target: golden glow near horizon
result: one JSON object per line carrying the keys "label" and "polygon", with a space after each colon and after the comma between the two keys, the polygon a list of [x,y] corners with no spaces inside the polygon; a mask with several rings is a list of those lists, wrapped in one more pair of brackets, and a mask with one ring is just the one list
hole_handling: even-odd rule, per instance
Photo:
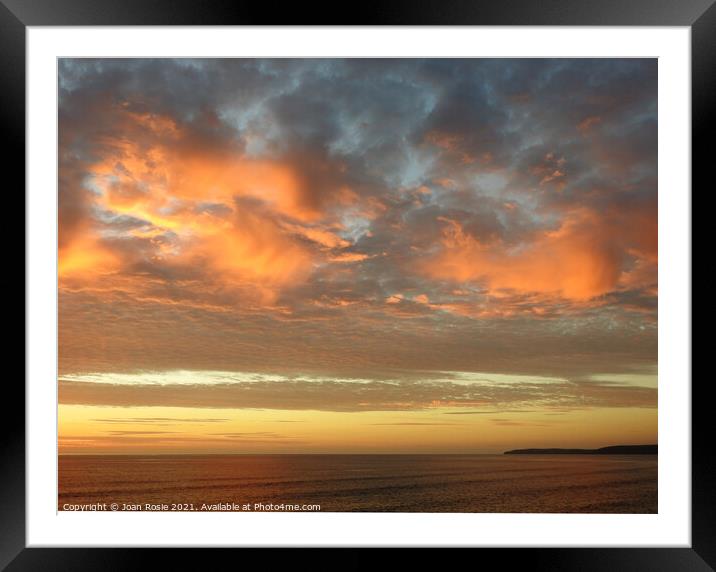
{"label": "golden glow near horizon", "polygon": [[585,447],[657,441],[657,297],[656,60],[60,60],[59,67],[59,445],[61,453],[492,452],[521,447]]}
{"label": "golden glow near horizon", "polygon": [[[74,403],[60,405],[60,454],[193,453],[408,453],[486,453],[521,447],[598,447],[606,444],[655,442],[658,415],[650,400],[653,377],[643,374],[636,379],[644,385],[622,385],[618,376],[610,376],[615,395],[589,395],[587,399],[617,400],[619,407],[586,405],[584,393],[570,391],[568,380],[550,377],[462,372],[441,372],[428,381],[370,380],[216,371],[141,372],[137,373],[103,373],[64,376],[60,382],[60,400]],[[392,386],[399,386],[401,401],[390,400]],[[178,406],[161,405],[179,394]],[[231,399],[244,400],[245,407],[239,407]],[[489,398],[498,394],[501,402],[494,404]],[[537,407],[534,402],[536,393],[540,395]],[[206,402],[207,408],[192,405]]]}
{"label": "golden glow near horizon", "polygon": [[436,408],[420,412],[393,411],[344,413],[319,411],[190,409],[167,407],[134,407],[130,409],[102,406],[61,405],[60,454],[160,454],[223,453],[227,454],[308,453],[499,453],[512,448],[533,447],[598,447],[614,444],[639,444],[655,442],[657,420],[656,409],[624,408],[618,410],[599,408],[588,411],[540,412],[497,411],[467,412],[463,415],[452,415],[448,408]]}

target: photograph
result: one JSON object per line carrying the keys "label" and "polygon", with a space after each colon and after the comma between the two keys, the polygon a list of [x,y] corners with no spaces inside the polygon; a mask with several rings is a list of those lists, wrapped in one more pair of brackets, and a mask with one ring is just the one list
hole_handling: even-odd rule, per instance
{"label": "photograph", "polygon": [[234,58],[116,58],[57,57],[57,511],[212,512],[525,513],[658,514],[658,58]]}

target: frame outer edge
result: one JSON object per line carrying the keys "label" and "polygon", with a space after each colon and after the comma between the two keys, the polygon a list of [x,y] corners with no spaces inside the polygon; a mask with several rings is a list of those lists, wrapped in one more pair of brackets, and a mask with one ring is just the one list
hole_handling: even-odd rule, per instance
{"label": "frame outer edge", "polygon": [[588,26],[612,25],[621,26],[689,26],[712,4],[713,0],[564,0],[422,0],[364,0],[356,10],[338,11],[321,2],[282,5],[281,10],[276,10],[272,5],[231,0],[126,0],[119,2],[96,0],[2,0],[27,26],[130,25],[367,25],[508,25],[551,26],[565,25]]}
{"label": "frame outer edge", "polygon": [[[23,5],[17,0],[0,2],[0,82],[4,87],[4,105],[0,106],[0,124],[6,139],[15,143],[9,146],[1,161],[7,172],[19,172],[18,165],[24,165],[25,137],[25,25],[100,24],[119,25],[127,20],[135,24],[142,19],[142,9],[130,9],[122,16],[113,10],[102,15],[85,0],[57,2],[52,10],[50,3],[42,0]],[[649,5],[652,12],[646,25],[692,25],[692,117],[698,118],[692,125],[693,175],[707,174],[707,153],[710,128],[714,123],[713,95],[716,91],[716,7],[713,0],[692,0],[680,3],[679,17],[674,17],[673,7],[664,11],[665,2]],[[709,439],[709,400],[698,397],[705,394],[701,387],[693,386],[692,472],[693,484],[692,540],[693,554],[702,562],[698,564],[691,558],[685,559],[683,569],[702,569],[716,565],[716,529],[716,491],[708,481],[716,471],[716,466]],[[25,446],[24,423],[21,427],[11,418],[3,417],[1,422],[5,430],[0,440],[4,468],[0,490],[0,505],[2,512],[0,523],[0,570],[19,554],[15,564],[20,565],[29,555],[25,548]],[[551,25],[578,23],[630,25],[623,20],[633,21],[633,14],[647,8],[647,2],[631,3],[626,15],[604,17],[604,12],[619,14],[616,2],[604,2],[602,16],[574,16],[575,11],[559,13],[553,9],[565,4],[550,2],[549,20]],[[185,22],[191,10],[178,10],[175,16],[157,10],[159,3],[152,3],[152,8],[146,11],[149,19],[160,24]],[[381,14],[388,24],[411,11],[399,2]],[[18,383],[9,380],[10,397],[16,404],[25,403],[25,396]],[[504,22],[506,18],[494,16],[499,10],[485,10],[485,19]],[[464,3],[458,2],[468,16],[466,24],[475,21],[475,11],[467,10]],[[16,300],[20,287],[11,294],[8,280],[2,280],[1,285]],[[22,175],[15,178],[16,186],[24,189],[24,169]],[[530,14],[522,15],[507,20],[530,20]],[[448,18],[453,20],[457,12],[448,9]],[[61,7],[68,9],[63,15],[55,10]],[[205,22],[213,17],[199,16],[199,20]],[[10,230],[5,226],[4,231],[9,238]],[[44,549],[31,549],[47,554]],[[220,8],[216,13],[226,13]]]}
{"label": "frame outer edge", "polygon": [[[713,412],[707,389],[708,379],[702,379],[697,384],[691,377],[692,392],[692,547],[712,568],[716,568],[716,489],[712,478],[716,473],[716,458],[713,452],[713,442],[709,437],[713,430]],[[694,181],[700,180],[704,192],[708,191],[704,183],[712,178],[713,148],[713,135],[716,112],[714,97],[716,90],[716,2],[712,4],[692,26],[692,184],[691,199],[693,204],[693,189]],[[692,246],[692,281],[693,285],[693,250]],[[692,235],[693,231],[693,217],[692,213]]]}
{"label": "frame outer edge", "polygon": [[[0,1],[0,84],[3,88],[0,94],[0,132],[7,144],[0,158],[0,164],[6,177],[2,187],[7,199],[15,203],[5,211],[8,216],[0,231],[0,241],[6,245],[6,269],[0,277],[0,289],[9,305],[6,309],[19,313],[21,299],[23,310],[25,305],[25,275],[17,270],[24,267],[24,249],[19,249],[17,225],[6,224],[11,220],[19,224],[24,240],[25,135],[25,25]],[[10,405],[0,417],[0,454],[1,464],[0,483],[0,570],[25,547],[25,376],[23,370],[22,383],[16,368],[4,379],[5,403]],[[4,355],[19,361],[19,355],[24,355],[25,327],[23,322],[22,331],[7,329]]]}

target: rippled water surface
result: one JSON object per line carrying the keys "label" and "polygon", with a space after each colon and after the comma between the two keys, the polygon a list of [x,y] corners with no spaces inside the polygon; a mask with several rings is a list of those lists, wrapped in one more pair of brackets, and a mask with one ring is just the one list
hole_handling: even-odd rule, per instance
{"label": "rippled water surface", "polygon": [[186,503],[200,511],[203,504],[318,504],[322,511],[421,512],[513,512],[657,513],[657,456],[642,455],[252,455],[208,455],[204,456],[59,456],[59,510],[66,509],[67,504],[115,503],[132,505]]}

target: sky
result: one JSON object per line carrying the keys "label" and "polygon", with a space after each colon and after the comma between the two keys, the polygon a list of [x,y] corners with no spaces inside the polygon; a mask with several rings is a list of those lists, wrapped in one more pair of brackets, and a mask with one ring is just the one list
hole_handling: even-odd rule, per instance
{"label": "sky", "polygon": [[523,447],[589,447],[657,442],[657,63],[655,59],[133,59],[59,59],[59,195],[58,199],[59,453],[488,453]]}

